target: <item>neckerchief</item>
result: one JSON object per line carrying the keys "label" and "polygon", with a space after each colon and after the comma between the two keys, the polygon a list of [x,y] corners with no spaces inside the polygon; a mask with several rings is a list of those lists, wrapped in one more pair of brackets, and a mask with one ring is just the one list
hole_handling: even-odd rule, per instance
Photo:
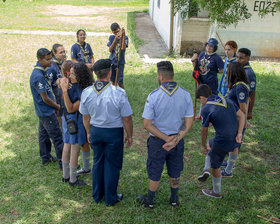
{"label": "neckerchief", "polygon": [[176,92],[179,87],[176,82],[165,82],[161,84],[160,88],[166,93],[170,96],[171,96]]}
{"label": "neckerchief", "polygon": [[[206,104],[210,104],[215,105],[222,106],[226,108],[227,108],[227,103],[224,97],[220,96],[222,97],[217,96],[216,98],[212,97],[209,97],[206,103]],[[211,99],[214,98],[214,100]]]}
{"label": "neckerchief", "polygon": [[83,49],[83,45],[81,45],[78,41],[77,43],[80,47],[83,53],[85,60],[86,63],[89,63],[87,56],[87,54],[90,52],[88,51],[87,50],[87,44],[88,43],[84,42],[84,47]]}
{"label": "neckerchief", "polygon": [[51,60],[55,63],[56,63],[56,64],[58,67],[61,72],[61,66],[63,62],[64,61],[59,62],[55,57]]}
{"label": "neckerchief", "polygon": [[244,69],[251,68],[250,64],[249,63],[243,67]]}
{"label": "neckerchief", "polygon": [[99,94],[100,93],[110,85],[110,82],[104,81],[96,81],[93,86],[95,91]]}
{"label": "neckerchief", "polygon": [[236,60],[237,56],[236,58],[236,54],[234,54],[233,58],[229,60],[226,61],[227,64],[225,74],[223,81],[223,85],[222,86],[226,85],[225,84],[225,82],[228,77],[228,64],[229,66],[230,62],[234,62],[232,61]]}

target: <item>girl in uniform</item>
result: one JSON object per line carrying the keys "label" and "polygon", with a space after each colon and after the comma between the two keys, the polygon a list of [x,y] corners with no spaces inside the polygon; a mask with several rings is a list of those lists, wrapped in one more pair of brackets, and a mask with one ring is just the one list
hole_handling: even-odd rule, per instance
{"label": "girl in uniform", "polygon": [[[82,115],[79,112],[80,97],[82,91],[79,87],[77,83],[76,76],[76,71],[83,72],[90,72],[86,65],[84,63],[80,63],[72,65],[72,61],[66,61],[63,65],[63,71],[64,77],[58,81],[59,85],[62,89],[63,93],[64,105],[65,105],[63,118],[63,131],[64,145],[62,159],[63,171],[63,175],[62,182],[68,182],[72,186],[82,186],[87,184],[86,182],[81,180],[77,179],[77,175],[79,175],[90,172],[89,162],[90,156],[90,149],[87,140],[86,132],[83,123]],[[70,134],[67,128],[67,120],[73,120],[76,122],[78,129],[78,134]],[[78,163],[78,158],[80,150],[80,146],[82,146],[83,168],[77,171]],[[71,87],[69,90],[69,78],[71,83]]]}
{"label": "girl in uniform", "polygon": [[94,63],[94,61],[93,52],[91,48],[90,44],[89,44],[85,42],[86,36],[86,32],[83,30],[81,29],[77,31],[77,43],[74,44],[71,49],[71,58],[74,63],[82,62],[86,64],[87,68],[88,67],[91,71]]}
{"label": "girl in uniform", "polygon": [[236,42],[234,41],[228,41],[225,45],[225,53],[227,57],[225,59],[223,74],[220,81],[219,87],[218,89],[220,93],[224,96],[225,96],[228,90],[228,74],[227,69],[228,71],[228,66],[231,62],[235,62],[237,59],[236,54],[238,47]]}

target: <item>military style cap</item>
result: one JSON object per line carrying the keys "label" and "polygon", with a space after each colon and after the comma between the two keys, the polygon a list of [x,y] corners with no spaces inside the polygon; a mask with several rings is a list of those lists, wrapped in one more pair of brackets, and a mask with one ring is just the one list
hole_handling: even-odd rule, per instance
{"label": "military style cap", "polygon": [[111,60],[107,59],[101,59],[95,62],[93,67],[93,71],[97,72],[98,71],[112,67],[111,66]]}
{"label": "military style cap", "polygon": [[37,52],[37,58],[43,58],[48,55],[51,54],[51,51],[47,50],[49,49],[44,48],[40,48]]}

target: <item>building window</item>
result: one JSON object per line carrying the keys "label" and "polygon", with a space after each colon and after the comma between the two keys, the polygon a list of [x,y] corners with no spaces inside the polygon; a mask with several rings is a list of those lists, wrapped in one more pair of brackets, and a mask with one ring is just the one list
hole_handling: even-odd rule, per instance
{"label": "building window", "polygon": [[158,8],[160,9],[160,0],[158,0],[157,3]]}

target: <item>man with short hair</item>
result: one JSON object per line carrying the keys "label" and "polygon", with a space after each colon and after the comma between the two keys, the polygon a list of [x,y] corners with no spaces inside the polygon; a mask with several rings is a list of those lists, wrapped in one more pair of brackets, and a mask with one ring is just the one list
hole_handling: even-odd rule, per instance
{"label": "man with short hair", "polygon": [[54,145],[56,153],[60,168],[62,169],[61,159],[63,147],[63,142],[61,130],[56,116],[56,112],[60,110],[60,105],[55,102],[54,96],[51,87],[51,83],[48,79],[48,76],[46,70],[47,67],[51,66],[52,60],[51,52],[47,48],[42,48],[37,51],[37,57],[38,61],[30,77],[30,86],[33,98],[36,113],[39,118],[39,147],[40,155],[42,160],[42,164],[45,164],[55,159],[51,155],[51,139]]}
{"label": "man with short hair", "polygon": [[147,208],[152,209],[154,204],[154,196],[159,186],[162,172],[165,164],[166,162],[168,174],[170,178],[170,185],[171,193],[169,201],[171,206],[175,207],[175,208],[179,206],[177,193],[179,185],[180,174],[183,169],[184,139],[183,139],[190,129],[193,123],[193,105],[191,97],[188,91],[179,86],[174,80],[174,71],[171,62],[167,61],[162,61],[157,64],[157,75],[160,86],[159,88],[150,93],[147,99],[142,117],[144,127],[150,134],[147,143],[148,150],[147,167],[147,171],[149,179],[148,193],[147,197],[140,195],[137,200]]}
{"label": "man with short hair", "polygon": [[249,49],[245,48],[242,48],[238,50],[237,57],[237,62],[239,62],[243,67],[246,73],[247,77],[249,81],[250,90],[249,95],[249,101],[248,108],[247,119],[252,119],[252,111],[254,106],[256,90],[256,76],[252,68],[249,63],[251,52]]}
{"label": "man with short hair", "polygon": [[107,206],[111,206],[123,199],[122,198],[122,194],[117,194],[118,183],[123,160],[124,129],[126,133],[125,142],[127,142],[126,148],[130,148],[132,144],[133,127],[132,118],[132,112],[125,90],[117,86],[113,86],[110,81],[111,75],[111,61],[108,59],[100,59],[94,64],[93,69],[97,76],[97,80],[92,87],[91,85],[83,90],[81,97],[79,112],[83,115],[83,122],[88,136],[88,140],[94,150],[94,162],[92,172],[93,191],[92,195],[96,203],[100,202],[104,196],[105,202]]}
{"label": "man with short hair", "polygon": [[[198,177],[198,181],[205,182],[210,175],[210,169],[212,166],[212,177],[213,189],[210,190],[206,189],[202,189],[203,194],[210,197],[221,198],[221,172],[220,167],[226,155],[230,152],[234,151],[234,149],[238,147],[242,140],[242,133],[245,122],[245,114],[229,99],[212,94],[211,88],[205,84],[203,84],[198,87],[196,96],[200,101],[203,106],[201,111],[202,119],[202,125],[201,134],[202,146],[201,150],[203,154],[206,154],[204,172]],[[215,130],[215,137],[209,140],[206,148],[206,143],[208,131],[208,127],[211,122]]]}

